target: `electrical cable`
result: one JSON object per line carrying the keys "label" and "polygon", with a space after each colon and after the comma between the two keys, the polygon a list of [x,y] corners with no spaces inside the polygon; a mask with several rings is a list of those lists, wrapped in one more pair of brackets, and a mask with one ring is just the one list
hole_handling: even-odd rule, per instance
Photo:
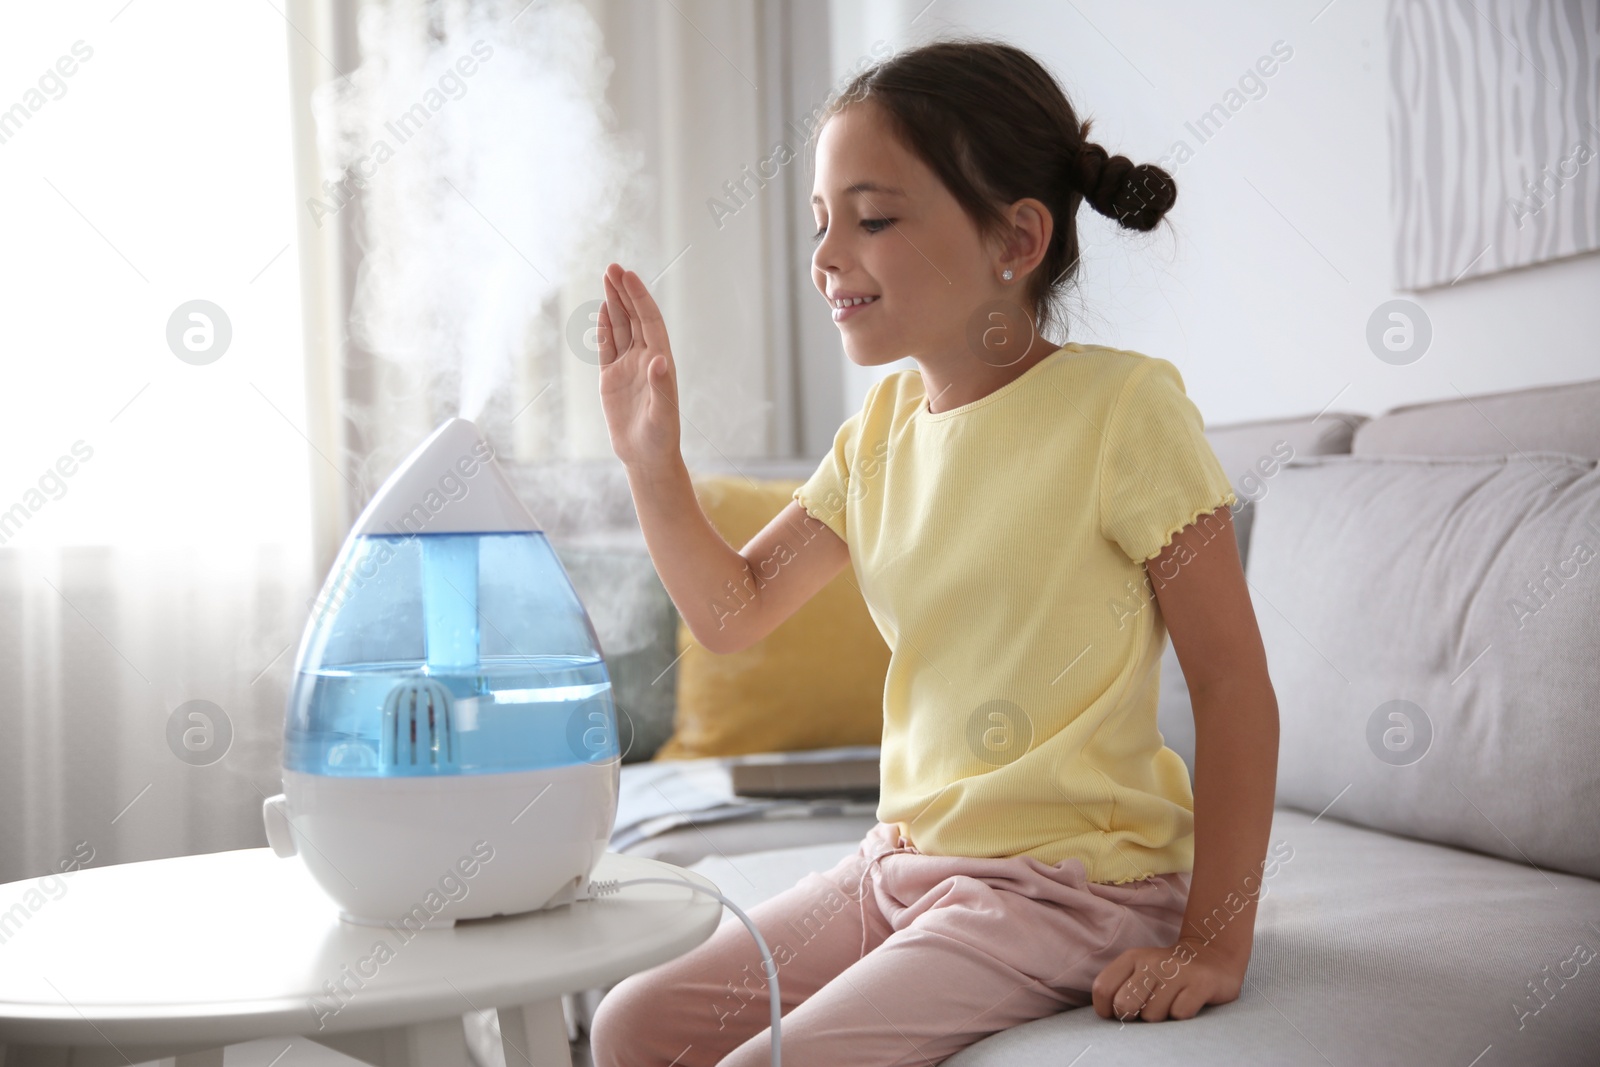
{"label": "electrical cable", "polygon": [[577,900],[591,900],[612,894],[627,886],[652,883],[686,887],[716,898],[742,921],[756,942],[761,954],[769,982],[771,1024],[771,1067],[781,1067],[781,1005],[776,964],[760,931],[744,910],[719,892],[682,879],[670,878],[636,878],[623,880],[604,880],[591,881],[587,889],[578,895]]}

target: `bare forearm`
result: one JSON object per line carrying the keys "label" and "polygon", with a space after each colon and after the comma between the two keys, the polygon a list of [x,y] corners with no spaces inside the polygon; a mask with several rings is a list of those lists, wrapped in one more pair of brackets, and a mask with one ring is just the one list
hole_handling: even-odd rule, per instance
{"label": "bare forearm", "polygon": [[1194,798],[1195,846],[1193,871],[1182,936],[1200,951],[1243,964],[1250,954],[1263,868],[1273,816],[1279,730],[1276,697],[1266,677],[1253,675],[1216,684],[1192,694],[1196,733]]}
{"label": "bare forearm", "polygon": [[714,652],[742,645],[736,638],[741,627],[751,623],[757,598],[757,586],[748,562],[717,533],[699,504],[687,469],[680,456],[656,469],[626,468],[630,486],[649,553],[665,588],[697,641]]}

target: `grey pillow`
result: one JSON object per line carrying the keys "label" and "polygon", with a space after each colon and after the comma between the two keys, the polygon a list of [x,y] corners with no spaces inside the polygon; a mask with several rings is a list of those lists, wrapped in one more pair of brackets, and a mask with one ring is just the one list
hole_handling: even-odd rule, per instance
{"label": "grey pillow", "polygon": [[1600,474],[1593,459],[1553,451],[1464,457],[1332,456],[1298,459],[1285,467],[1258,512],[1246,571],[1281,715],[1278,803],[1372,827],[1600,879],[1600,519]]}
{"label": "grey pillow", "polygon": [[1257,502],[1269,495],[1277,474],[1288,460],[1300,456],[1350,453],[1353,434],[1368,419],[1365,415],[1342,412],[1326,412],[1319,415],[1219,425],[1206,429],[1206,437],[1230,479],[1239,503],[1231,510],[1242,562],[1248,558],[1249,541]]}
{"label": "grey pillow", "polygon": [[1388,454],[1463,455],[1514,451],[1518,448],[1556,451],[1588,457],[1600,456],[1600,379],[1402,405],[1360,424],[1347,451],[1357,455]]}

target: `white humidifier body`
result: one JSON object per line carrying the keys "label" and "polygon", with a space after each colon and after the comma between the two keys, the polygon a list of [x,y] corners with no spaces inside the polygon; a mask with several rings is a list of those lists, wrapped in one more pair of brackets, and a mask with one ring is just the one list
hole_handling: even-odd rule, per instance
{"label": "white humidifier body", "polygon": [[610,679],[591,623],[548,540],[495,461],[491,447],[472,421],[456,418],[445,422],[404,461],[359,517],[328,576],[300,644],[285,722],[282,793],[263,805],[268,840],[279,856],[299,855],[347,921],[371,925],[446,926],[462,920],[526,912],[568,903],[582,890],[607,847],[616,815],[621,757]]}

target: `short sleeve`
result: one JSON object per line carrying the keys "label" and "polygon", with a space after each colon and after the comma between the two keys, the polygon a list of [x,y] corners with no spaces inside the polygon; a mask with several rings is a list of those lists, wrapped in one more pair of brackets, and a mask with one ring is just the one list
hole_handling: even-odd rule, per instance
{"label": "short sleeve", "polygon": [[847,540],[845,507],[851,470],[855,462],[855,453],[864,412],[858,411],[844,421],[836,432],[832,446],[822,458],[816,470],[792,495],[810,516],[824,523],[842,540]]}
{"label": "short sleeve", "polygon": [[863,422],[885,383],[898,375],[891,375],[873,382],[866,392],[861,409],[846,419],[836,432],[833,444],[809,479],[796,489],[792,496],[810,515],[827,525],[840,539],[848,542],[845,507],[849,494],[852,473],[857,467],[857,455]]}
{"label": "short sleeve", "polygon": [[1099,494],[1102,535],[1114,542],[1135,562],[1146,562],[1171,544],[1172,536],[1204,514],[1238,501],[1206,436],[1201,413],[1186,394],[1179,370],[1169,361],[1148,356],[1126,379],[1108,419],[1100,462]]}

